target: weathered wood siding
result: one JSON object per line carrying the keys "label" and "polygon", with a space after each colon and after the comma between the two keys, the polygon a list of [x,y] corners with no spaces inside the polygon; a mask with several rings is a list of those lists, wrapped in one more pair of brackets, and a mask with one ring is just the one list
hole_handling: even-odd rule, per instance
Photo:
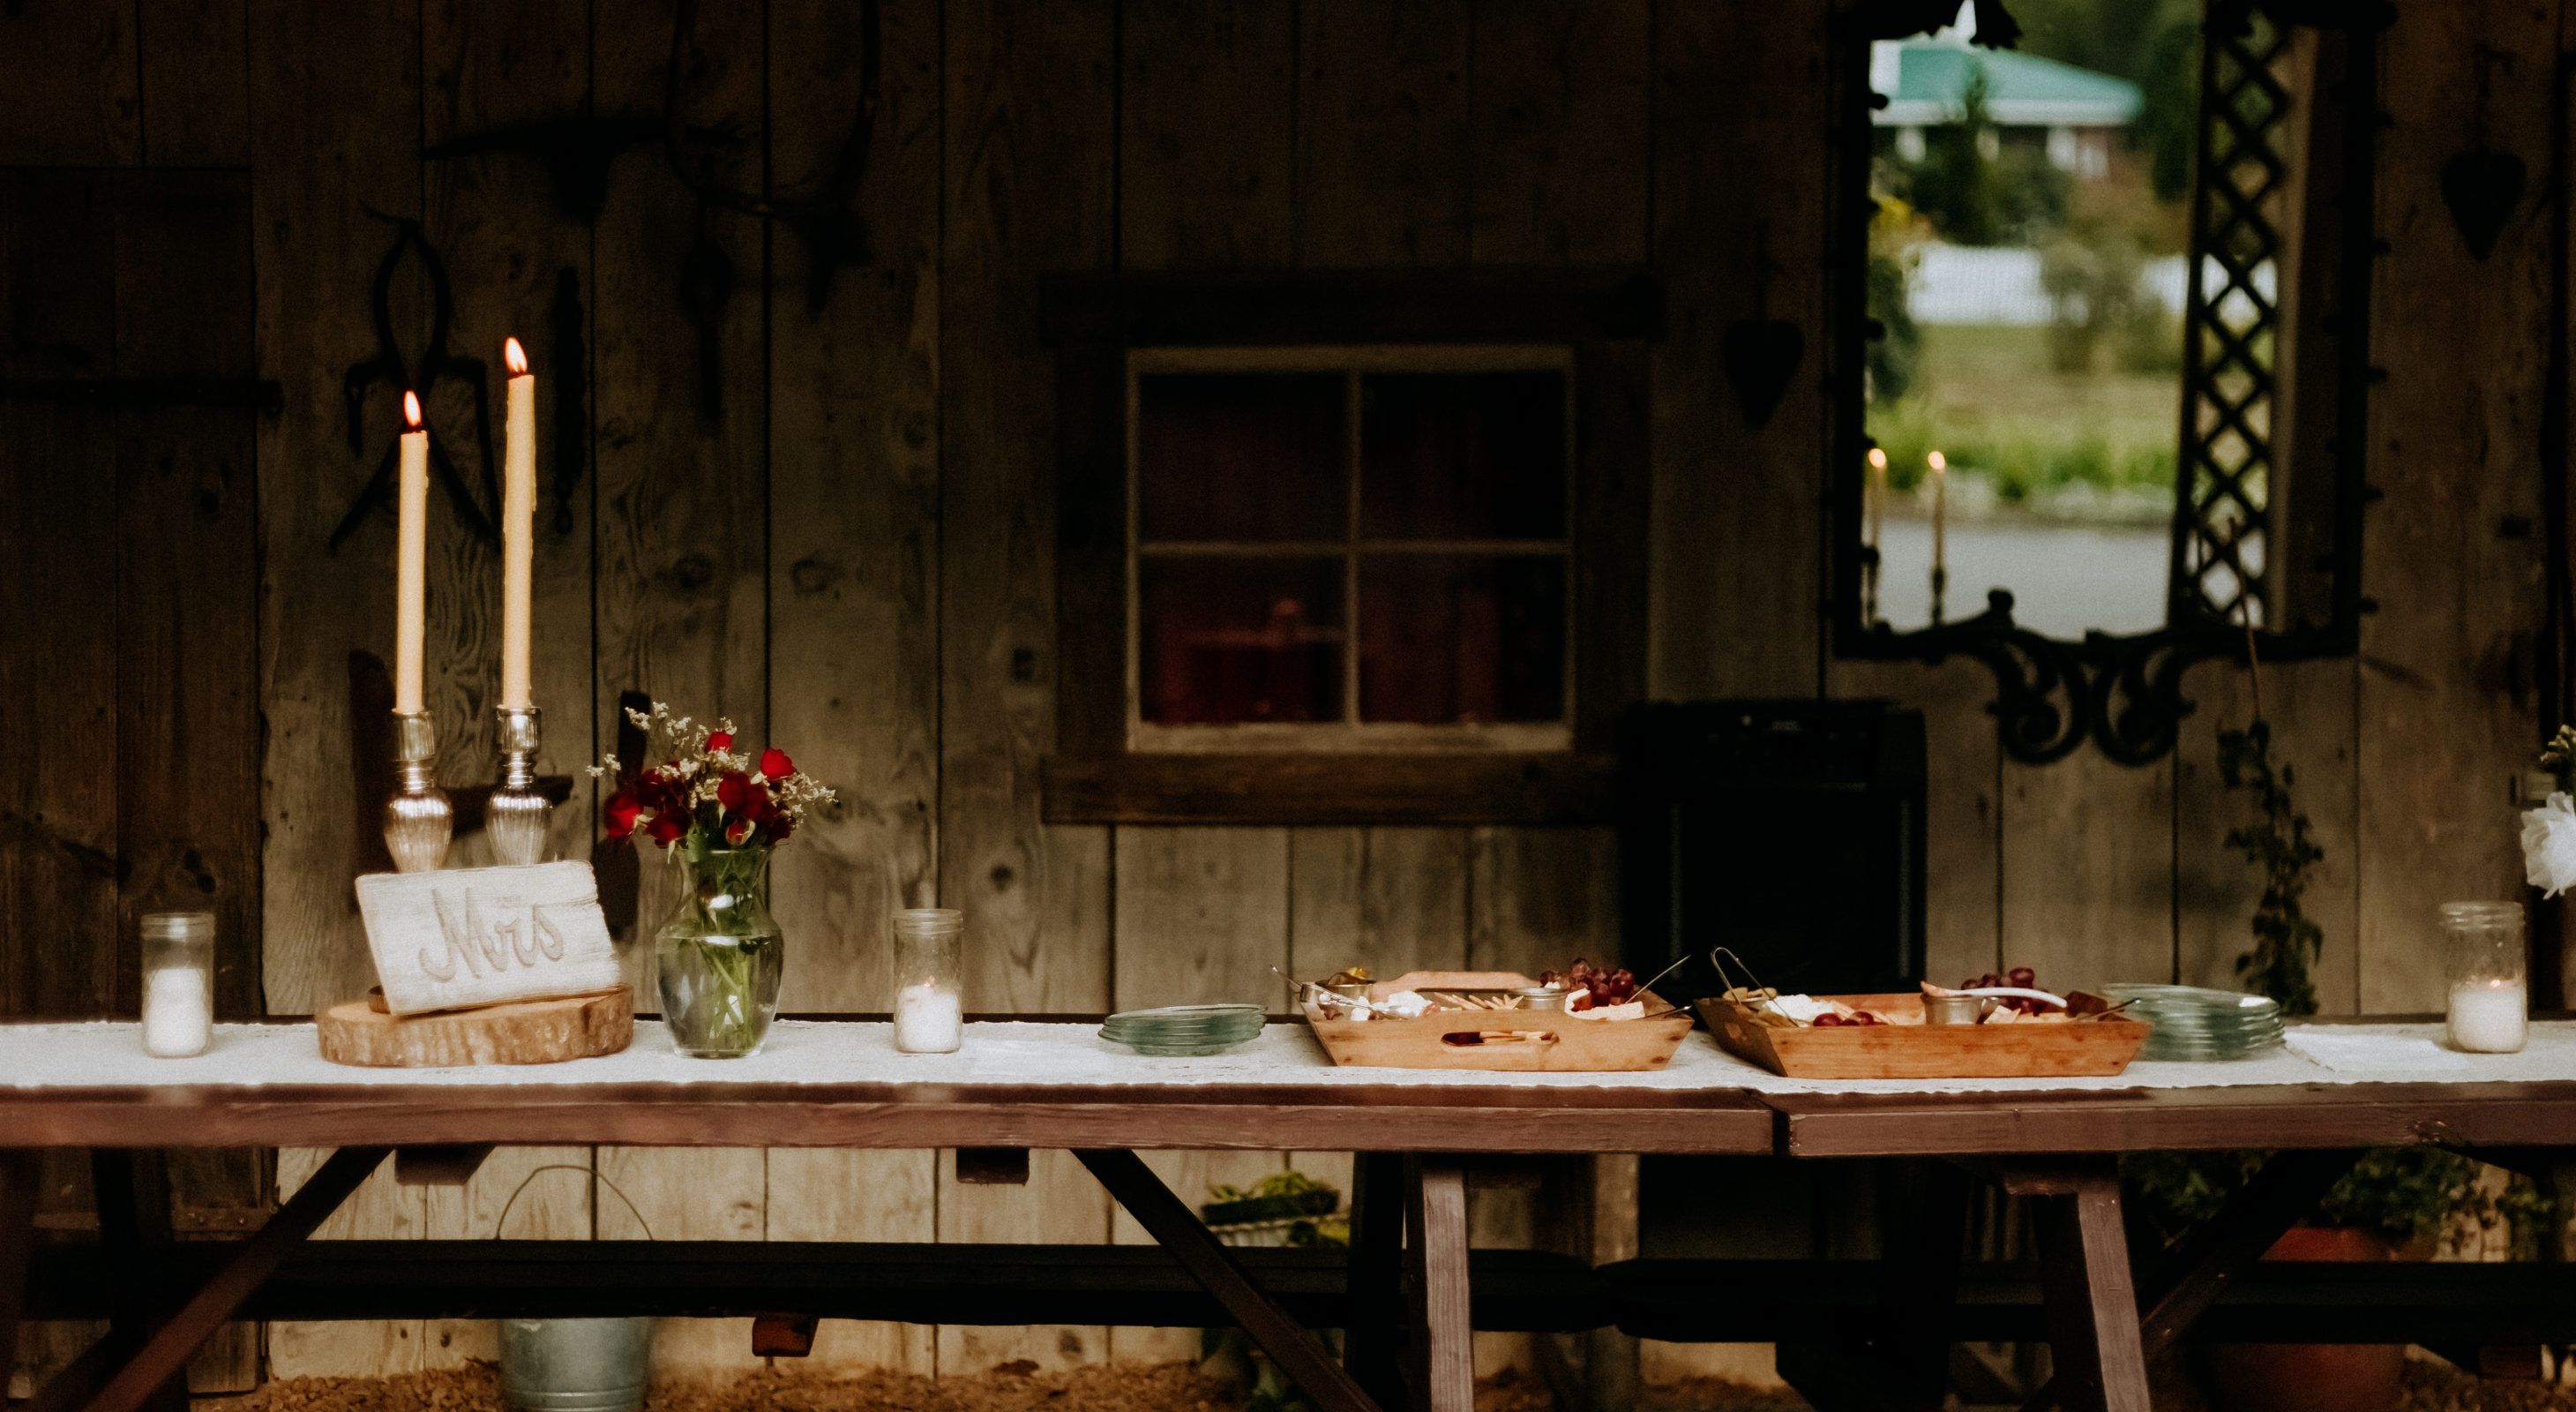
{"label": "weathered wood siding", "polygon": [[[874,1007],[885,912],[934,900],[966,909],[977,1008],[1069,1010],[1281,994],[1274,975],[1348,963],[1534,966],[1614,946],[1615,848],[1597,829],[1064,827],[1041,823],[1036,778],[1054,723],[1054,363],[1036,339],[1037,279],[1058,271],[1652,263],[1668,282],[1669,334],[1652,352],[1654,693],[1887,695],[1931,713],[1934,973],[2033,963],[2052,978],[2226,977],[2255,888],[2219,838],[2239,807],[2217,784],[2214,737],[2249,706],[2241,670],[2196,669],[2183,749],[2154,768],[2013,766],[1996,750],[1982,670],[1833,662],[1820,620],[1822,389],[1802,373],[1765,427],[1745,425],[1722,370],[1721,330],[1761,309],[1822,333],[1829,8],[1505,0],[887,1],[875,140],[849,249],[825,271],[804,231],[705,211],[647,139],[615,157],[595,223],[567,216],[544,164],[525,151],[431,159],[435,144],[553,117],[658,115],[674,14],[668,0],[554,6],[488,1],[146,0],[135,6],[32,4],[0,14],[0,376],[37,375],[35,345],[75,348],[85,371],[256,373],[282,384],[283,414],[0,404],[0,613],[19,627],[0,654],[0,1013],[131,1004],[118,938],[138,908],[207,897],[238,946],[222,992],[233,1010],[299,1014],[362,991],[369,978],[351,892],[373,805],[352,783],[351,654],[387,650],[391,520],[323,546],[392,432],[394,388],[370,393],[365,453],[345,442],[342,374],[377,351],[367,292],[398,220],[418,221],[456,285],[453,349],[488,361],[517,332],[585,434],[578,466],[542,437],[536,681],[552,773],[571,773],[615,741],[619,693],[639,689],[786,745],[845,794],[779,864],[791,1010]],[[2263,689],[2327,858],[2317,893],[2330,1010],[2431,1008],[2433,904],[2516,887],[2508,788],[2541,731],[2528,646],[2540,626],[2539,449],[2552,207],[2527,197],[2487,262],[2466,254],[2436,190],[2440,162],[2483,137],[2544,173],[2562,4],[2406,4],[2387,47],[2375,407],[2364,656],[2267,671]],[[459,1195],[371,1184],[331,1229],[342,1235],[549,1236],[1137,1240],[1087,1176],[1042,1156],[1027,1188],[961,1186],[941,1155],[569,1150],[512,1153]],[[683,49],[682,99],[709,182],[788,198],[822,185],[857,99],[855,11],[774,0],[707,0]],[[440,498],[432,531],[430,646],[451,782],[488,774],[498,572]],[[830,1328],[819,1358],[947,1370],[1185,1352],[1149,1331]],[[416,1323],[272,1330],[276,1372],[374,1372],[478,1354],[470,1331]],[[1335,1154],[1164,1154],[1155,1163],[1184,1190],[1277,1169],[1346,1170]],[[672,1329],[666,1364],[719,1369],[748,1361],[740,1325]],[[427,279],[412,261],[392,281],[393,332],[414,361],[431,329]],[[670,893],[647,856],[623,941],[632,971]],[[470,456],[470,400],[453,382],[428,398],[440,434]],[[1480,1230],[1533,1231],[1525,1193],[1481,1197]],[[559,843],[583,857],[596,790],[581,779]],[[554,319],[573,299],[586,376],[568,379]],[[729,297],[690,306],[691,266],[730,265]],[[291,1190],[314,1156],[284,1153],[276,1179]]]}

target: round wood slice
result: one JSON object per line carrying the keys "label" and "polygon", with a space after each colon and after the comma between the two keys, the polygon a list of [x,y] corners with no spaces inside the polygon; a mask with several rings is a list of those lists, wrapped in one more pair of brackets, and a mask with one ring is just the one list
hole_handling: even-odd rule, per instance
{"label": "round wood slice", "polygon": [[329,1061],[356,1066],[413,1067],[547,1063],[619,1052],[632,1041],[633,1017],[630,992],[623,989],[580,997],[496,1004],[469,1010],[397,1017],[372,1009],[366,1000],[334,1005],[316,1020],[321,1053]]}

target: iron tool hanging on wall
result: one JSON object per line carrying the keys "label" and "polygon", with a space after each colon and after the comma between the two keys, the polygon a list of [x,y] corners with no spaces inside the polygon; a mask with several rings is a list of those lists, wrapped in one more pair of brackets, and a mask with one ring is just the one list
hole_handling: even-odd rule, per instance
{"label": "iron tool hanging on wall", "polygon": [[1733,321],[1723,330],[1721,353],[1724,368],[1736,389],[1739,408],[1748,426],[1759,430],[1774,414],[1802,360],[1805,341],[1803,331],[1797,323],[1768,315],[1772,268],[1769,250],[1769,223],[1765,220],[1755,223],[1755,313],[1751,319]]}
{"label": "iron tool hanging on wall", "polygon": [[[709,208],[785,223],[806,247],[809,258],[807,308],[817,315],[827,306],[833,280],[839,268],[866,264],[870,259],[864,228],[851,206],[864,182],[881,95],[881,0],[860,0],[857,19],[860,48],[860,76],[855,115],[830,169],[811,195],[791,196],[734,190],[719,183],[711,172],[694,169],[685,150],[694,130],[686,127],[681,110],[686,51],[695,26],[695,0],[681,0],[676,9],[666,80],[664,135],[669,165],[676,176]],[[700,251],[692,250],[689,261],[700,261]]]}
{"label": "iron tool hanging on wall", "polygon": [[594,225],[605,204],[610,167],[626,149],[652,141],[661,134],[662,122],[650,117],[579,117],[547,119],[455,138],[424,150],[424,158],[441,159],[493,153],[526,153],[536,155],[545,165],[552,190],[564,218],[580,225]]}
{"label": "iron tool hanging on wall", "polygon": [[698,395],[700,417],[710,422],[721,420],[723,387],[721,329],[724,312],[735,288],[735,270],[731,259],[714,234],[714,210],[702,205],[699,214],[700,235],[682,260],[679,275],[683,306],[697,336],[699,384]]}
{"label": "iron tool hanging on wall", "polygon": [[2527,170],[2522,157],[2492,148],[2489,138],[2488,114],[2492,87],[2492,70],[2498,63],[2509,65],[2512,57],[2480,45],[2474,53],[2476,91],[2472,147],[2446,160],[2438,179],[2442,196],[2472,258],[2483,263],[2491,254],[2525,189]]}
{"label": "iron tool hanging on wall", "polygon": [[584,398],[588,379],[586,360],[586,315],[580,301],[577,272],[568,266],[560,271],[549,311],[553,399],[554,485],[556,508],[553,523],[556,533],[568,534],[576,527],[571,496],[587,463],[587,417]]}
{"label": "iron tool hanging on wall", "polygon": [[[665,123],[659,116],[573,116],[545,119],[455,138],[424,150],[425,159],[450,159],[476,155],[521,153],[536,156],[546,168],[550,187],[564,219],[583,226],[595,225],[606,203],[609,174],[616,160],[629,149],[658,140],[665,134]],[[719,129],[690,128],[687,135],[694,142],[734,142],[736,137]]]}
{"label": "iron tool hanging on wall", "polygon": [[[372,291],[372,315],[379,346],[375,357],[350,366],[344,378],[348,441],[354,456],[364,457],[366,444],[365,413],[369,389],[380,380],[420,394],[425,411],[431,404],[430,393],[441,380],[463,380],[472,391],[478,452],[479,490],[459,472],[436,429],[429,430],[432,468],[461,519],[476,537],[497,545],[498,534],[486,505],[497,503],[488,411],[488,370],[483,360],[453,353],[447,346],[453,311],[452,291],[442,259],[427,241],[420,222],[369,211],[396,226],[396,238],[377,268]],[[417,370],[409,366],[395,332],[391,302],[392,284],[407,249],[418,253],[432,294],[431,331]],[[372,476],[328,538],[328,548],[335,552],[373,509],[391,502],[395,483],[399,439],[389,439]]]}

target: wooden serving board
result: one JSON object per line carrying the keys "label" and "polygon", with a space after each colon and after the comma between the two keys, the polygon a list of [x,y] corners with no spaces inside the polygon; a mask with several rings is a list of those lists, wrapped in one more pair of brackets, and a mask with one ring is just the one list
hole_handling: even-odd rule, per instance
{"label": "wooden serving board", "polygon": [[[2152,1026],[2118,1015],[2090,1021],[1929,1026],[1920,1024],[1780,1028],[1758,1022],[1751,1007],[1716,997],[1696,1002],[1716,1041],[1727,1051],[1786,1077],[1834,1079],[2060,1077],[2117,1075],[2124,1071],[2144,1042]],[[1820,997],[1884,1015],[1922,1014],[1921,994],[1892,993]],[[2103,1007],[2099,997],[2070,997],[2083,1012]]]}
{"label": "wooden serving board", "polygon": [[[1336,1065],[1525,1072],[1637,1072],[1663,1069],[1694,1025],[1688,1012],[1630,1020],[1583,1020],[1558,1011],[1435,1011],[1415,1019],[1342,1019],[1310,1002],[1304,1009],[1315,1034]],[[1415,972],[1370,986],[1369,997],[1380,1000],[1395,992],[1523,988],[1536,983],[1524,974],[1491,972]],[[1640,990],[1647,1012],[1669,1008],[1669,1002]]]}
{"label": "wooden serving board", "polygon": [[515,1002],[415,1016],[395,1016],[376,1009],[363,1000],[336,1005],[315,1020],[321,1053],[329,1062],[370,1067],[447,1067],[472,1065],[548,1063],[623,1051],[634,1036],[631,992],[621,986],[615,990],[566,998]]}

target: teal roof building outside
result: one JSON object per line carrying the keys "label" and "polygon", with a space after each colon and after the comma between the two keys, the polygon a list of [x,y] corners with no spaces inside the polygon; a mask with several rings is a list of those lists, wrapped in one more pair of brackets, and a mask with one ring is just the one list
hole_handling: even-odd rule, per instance
{"label": "teal roof building outside", "polygon": [[1881,42],[1873,46],[1871,87],[1889,99],[1873,116],[1874,123],[1888,127],[1925,127],[1961,120],[1972,83],[1981,72],[1986,85],[1985,104],[1997,126],[2094,128],[2121,127],[2135,121],[2142,107],[2142,91],[2132,82],[2053,60],[2006,51],[1975,49],[1945,37]]}

